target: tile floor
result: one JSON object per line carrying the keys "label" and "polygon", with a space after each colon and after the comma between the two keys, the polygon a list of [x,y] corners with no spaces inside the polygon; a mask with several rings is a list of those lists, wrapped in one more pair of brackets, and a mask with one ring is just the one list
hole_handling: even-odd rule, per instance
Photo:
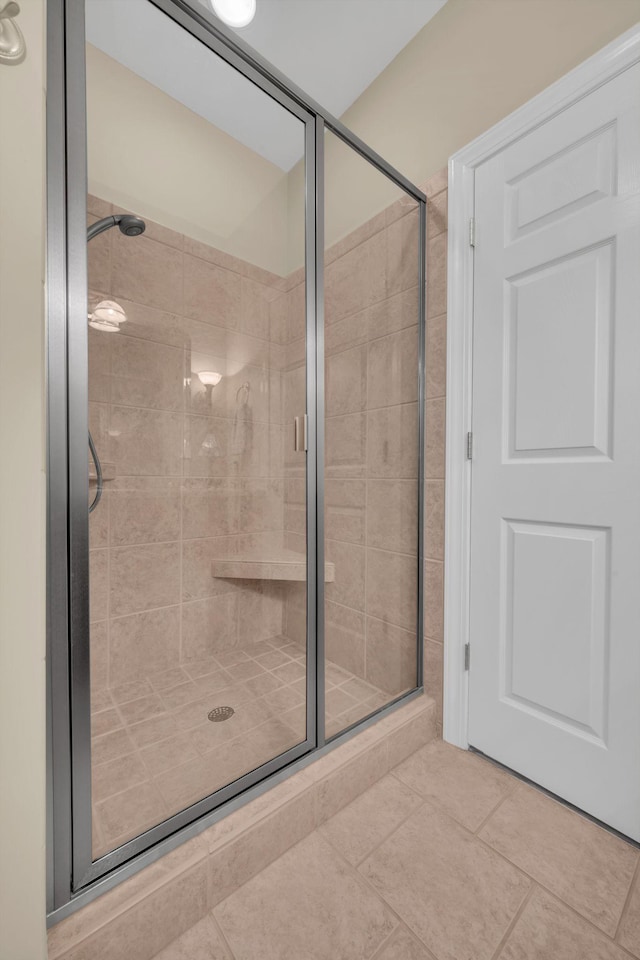
{"label": "tile floor", "polygon": [[[306,725],[306,650],[284,637],[276,637],[247,648],[227,651],[213,659],[189,662],[182,667],[109,689],[92,697],[92,726],[93,854],[96,858],[304,740]],[[327,736],[331,736],[375,710],[393,698],[328,661],[326,669]],[[206,715],[216,705],[231,705],[236,713],[227,721],[212,724]]]}
{"label": "tile floor", "polygon": [[435,740],[412,755],[374,786],[215,907],[210,914],[157,955],[156,960],[414,960],[620,960],[640,957],[640,903],[639,850],[480,758]]}

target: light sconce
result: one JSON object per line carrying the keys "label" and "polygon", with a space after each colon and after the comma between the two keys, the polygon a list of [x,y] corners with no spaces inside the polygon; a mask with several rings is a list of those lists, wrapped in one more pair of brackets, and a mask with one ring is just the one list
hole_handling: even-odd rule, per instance
{"label": "light sconce", "polygon": [[214,387],[218,385],[222,378],[220,373],[213,371],[203,371],[198,373],[198,377],[203,385],[206,387]]}
{"label": "light sconce", "polygon": [[105,332],[119,332],[120,325],[127,320],[126,314],[123,308],[117,302],[106,300],[98,303],[93,312],[89,314],[88,318],[89,326],[97,330]]}
{"label": "light sconce", "polygon": [[241,28],[246,26],[252,21],[255,16],[256,10],[256,0],[210,0],[211,6],[215,14],[225,23],[234,28]]}

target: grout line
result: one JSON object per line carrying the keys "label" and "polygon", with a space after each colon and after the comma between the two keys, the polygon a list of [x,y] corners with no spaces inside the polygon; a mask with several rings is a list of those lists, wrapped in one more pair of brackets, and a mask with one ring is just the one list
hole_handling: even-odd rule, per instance
{"label": "grout line", "polygon": [[502,952],[508,941],[519,920],[530,900],[536,887],[535,882],[531,882],[530,886],[521,903],[508,925],[506,930],[498,946],[492,955],[491,960],[497,960]]}
{"label": "grout line", "polygon": [[617,938],[619,937],[624,918],[626,920],[626,914],[634,891],[637,884],[640,883],[640,858],[639,858],[625,899],[613,939],[617,942]]}

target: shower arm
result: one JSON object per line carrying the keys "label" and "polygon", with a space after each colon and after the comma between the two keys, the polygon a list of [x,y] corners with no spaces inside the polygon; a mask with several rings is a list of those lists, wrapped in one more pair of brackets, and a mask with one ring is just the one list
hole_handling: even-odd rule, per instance
{"label": "shower arm", "polygon": [[[90,225],[87,229],[87,242],[105,231],[117,226],[125,236],[135,237],[141,235],[146,229],[146,223],[136,216],[126,214],[122,215],[111,215],[103,218]],[[88,436],[89,447],[96,471],[97,488],[95,496],[89,508],[89,515],[93,512],[101,500],[104,482],[101,464],[90,430]]]}
{"label": "shower arm", "polygon": [[95,466],[97,486],[94,498],[89,508],[89,515],[93,512],[98,505],[102,496],[103,490],[103,476],[101,464],[91,432],[89,430],[88,435],[89,448]]}

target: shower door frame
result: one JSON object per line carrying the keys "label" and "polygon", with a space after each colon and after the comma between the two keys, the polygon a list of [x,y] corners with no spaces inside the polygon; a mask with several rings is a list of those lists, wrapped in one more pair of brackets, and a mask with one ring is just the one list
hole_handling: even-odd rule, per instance
{"label": "shower door frame", "polygon": [[[423,577],[426,197],[419,189],[224,26],[195,0],[154,0],[150,2],[305,124],[306,363],[308,434],[306,469],[307,563],[307,733],[303,742],[97,859],[92,860],[88,544],[88,481],[86,439],[88,430],[87,283],[86,204],[87,193],[84,0],[49,0],[47,13],[48,55],[47,114],[48,474],[47,569],[48,573],[47,680],[48,860],[47,883],[49,922],[55,922],[148,864],[369,723],[423,692]],[[324,665],[324,296],[324,130],[329,130],[419,203],[419,282],[418,429],[419,471],[417,557],[417,686],[329,740],[325,738]]]}

